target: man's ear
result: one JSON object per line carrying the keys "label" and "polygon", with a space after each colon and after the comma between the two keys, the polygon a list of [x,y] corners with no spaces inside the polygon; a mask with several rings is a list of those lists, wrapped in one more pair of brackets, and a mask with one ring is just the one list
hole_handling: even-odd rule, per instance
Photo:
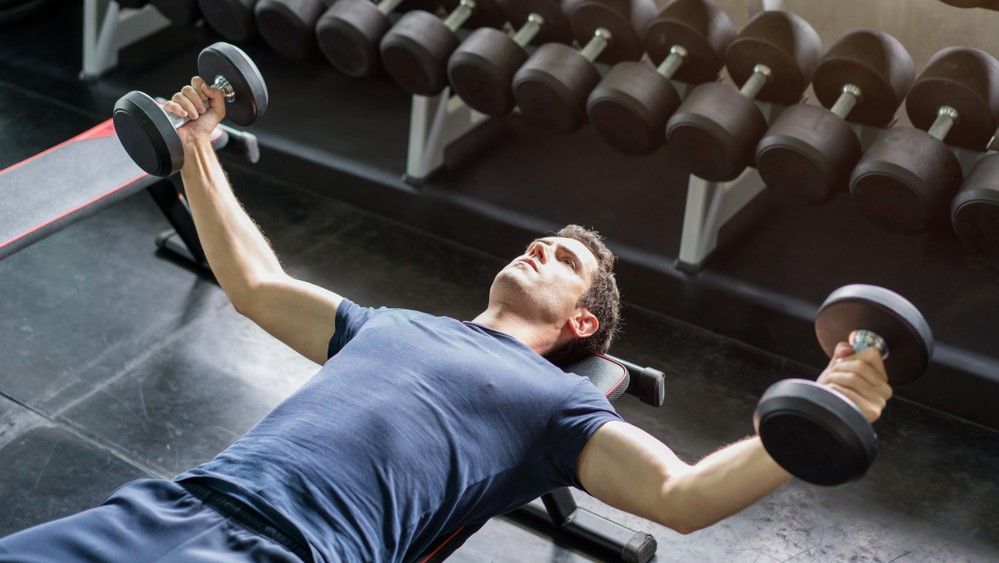
{"label": "man's ear", "polygon": [[594,334],[599,328],[599,319],[594,315],[585,307],[581,307],[576,309],[574,313],[567,322],[569,332],[576,338],[585,338]]}

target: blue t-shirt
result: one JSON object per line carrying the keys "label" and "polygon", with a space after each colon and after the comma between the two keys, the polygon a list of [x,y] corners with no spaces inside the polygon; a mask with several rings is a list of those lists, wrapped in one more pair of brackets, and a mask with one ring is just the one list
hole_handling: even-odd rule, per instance
{"label": "blue t-shirt", "polygon": [[514,509],[550,490],[569,485],[581,488],[574,471],[575,460],[590,436],[605,422],[621,419],[604,396],[585,378],[564,372],[512,337],[476,324],[407,310],[363,308],[345,299],[338,309],[327,362],[319,372],[240,439],[212,460],[177,477],[205,476],[223,479],[246,493],[242,498],[281,515],[301,532],[321,558],[331,561],[412,561],[426,552],[439,538],[469,524],[476,524]]}

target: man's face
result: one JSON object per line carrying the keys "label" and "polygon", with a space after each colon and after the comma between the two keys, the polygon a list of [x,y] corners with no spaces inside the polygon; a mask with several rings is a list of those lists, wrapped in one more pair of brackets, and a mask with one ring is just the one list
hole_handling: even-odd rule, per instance
{"label": "man's face", "polygon": [[549,324],[564,322],[575,312],[578,301],[586,293],[599,266],[597,259],[583,243],[575,239],[558,237],[546,237],[534,241],[528,245],[524,252],[498,273],[490,290],[490,304],[501,302],[525,318],[537,320]]}

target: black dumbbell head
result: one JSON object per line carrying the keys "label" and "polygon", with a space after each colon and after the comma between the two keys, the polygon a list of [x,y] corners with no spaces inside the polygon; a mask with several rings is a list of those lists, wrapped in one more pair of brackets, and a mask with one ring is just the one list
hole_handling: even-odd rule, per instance
{"label": "black dumbbell head", "polygon": [[962,243],[968,248],[989,258],[993,264],[999,265],[999,153],[991,153],[977,162],[965,182],[959,194],[954,199],[951,206],[951,219],[953,227]]}
{"label": "black dumbbell head", "polygon": [[255,8],[255,19],[259,33],[270,47],[286,58],[297,60],[305,60],[315,52],[315,25],[325,8],[322,0],[259,0]]}
{"label": "black dumbbell head", "polygon": [[842,287],[831,293],[820,307],[815,322],[816,337],[826,356],[832,357],[837,343],[849,341],[850,332],[861,330],[874,332],[886,342],[889,354],[883,361],[890,385],[896,386],[911,382],[923,375],[933,354],[934,342],[931,330],[922,314],[912,303],[893,291],[873,285],[854,284]]}
{"label": "black dumbbell head", "polygon": [[254,17],[254,5],[257,0],[199,0],[199,6],[206,22],[220,35],[229,41],[242,42],[252,37],[255,32]]}
{"label": "black dumbbell head", "polygon": [[824,55],[813,76],[813,88],[819,101],[827,108],[831,108],[840,96],[844,84],[852,84],[860,88],[863,96],[847,117],[850,121],[880,127],[888,125],[912,85],[914,78],[914,64],[910,55],[900,42],[886,33],[872,30],[858,30],[847,33],[836,41]]}
{"label": "black dumbbell head", "polygon": [[458,46],[459,41],[455,34],[445,26],[443,20],[432,14],[422,11],[413,11],[404,15],[385,35],[380,44],[380,49],[383,66],[396,83],[413,95],[432,96],[440,93],[447,85],[447,62],[449,57]]}
{"label": "black dumbbell head", "polygon": [[472,33],[451,56],[448,63],[448,77],[452,90],[472,109],[491,116],[503,115],[512,111],[515,105],[511,83],[515,73],[527,59],[527,52],[507,34],[491,28],[480,28]]}
{"label": "black dumbbell head", "polygon": [[612,0],[581,0],[567,10],[573,35],[580,47],[592,39],[596,30],[602,28],[610,32],[611,40],[596,60],[608,63],[614,63],[626,60],[638,60],[645,52],[640,35],[635,30],[644,28],[656,14],[655,5],[649,0],[632,0],[628,2],[616,2]]}
{"label": "black dumbbell head", "polygon": [[670,149],[681,156],[693,174],[709,181],[729,181],[735,179],[748,166],[752,163],[757,142],[766,131],[766,121],[760,109],[750,100],[728,85],[717,83],[705,83],[691,91],[666,125],[666,138]]}
{"label": "black dumbbell head", "polygon": [[150,175],[164,177],[180,169],[183,163],[183,147],[179,136],[171,121],[158,103],[143,92],[133,91],[120,98],[115,104],[112,118],[117,136],[126,152],[139,167]]}
{"label": "black dumbbell head", "polygon": [[662,129],[667,119],[680,105],[680,97],[670,82],[647,63],[625,61],[613,66],[590,95],[587,104],[587,113],[591,124],[602,138],[610,145],[626,153],[640,155],[649,154],[663,143]]}
{"label": "black dumbbell head", "polygon": [[726,66],[732,79],[736,84],[741,85],[753,74],[754,67],[758,64],[766,65],[772,72],[771,78],[758,94],[758,100],[788,105],[799,101],[812,76],[821,55],[821,42],[817,33],[806,21],[794,14],[782,11],[763,11],[756,15],[730,44],[726,53]]}
{"label": "black dumbbell head", "polygon": [[950,106],[958,111],[959,117],[944,140],[949,144],[973,150],[981,151],[999,124],[999,61],[989,53],[976,49],[961,47],[950,47],[937,52],[930,60],[910,91],[906,99],[906,111],[914,126],[921,129],[928,129],[937,117],[940,106]]}
{"label": "black dumbbell head", "polygon": [[797,379],[787,379],[774,384],[764,393],[754,413],[754,426],[768,454],[783,468],[800,479],[817,485],[832,486],[843,484],[861,478],[876,458],[877,440],[873,428],[859,410],[846,398],[815,382]]}
{"label": "black dumbbell head", "polygon": [[570,133],[586,122],[586,102],[588,93],[598,84],[600,77],[596,67],[576,50],[565,45],[554,43],[541,45],[516,73],[513,82],[514,97],[525,119],[547,130],[558,133]]}
{"label": "black dumbbell head", "polygon": [[671,48],[678,45],[688,51],[684,63],[673,75],[674,80],[694,84],[698,84],[715,80],[723,65],[726,49],[736,35],[734,24],[724,11],[707,0],[673,0],[646,26],[643,40],[645,47],[653,62],[659,64],[668,56]]}
{"label": "black dumbbell head", "polygon": [[941,214],[962,181],[962,172],[959,162],[950,148],[924,131],[906,127],[897,127],[884,130],[864,154],[851,174],[850,191],[860,211],[868,218],[887,231],[904,234],[916,234],[924,231],[938,214]]}
{"label": "black dumbbell head", "polygon": [[799,104],[787,107],[773,123],[757,146],[755,160],[757,169],[766,185],[798,196],[810,203],[818,204],[826,202],[838,193],[848,191],[850,173],[862,154],[860,142],[851,127],[839,117],[824,108],[809,105]]}
{"label": "black dumbbell head", "polygon": [[222,76],[231,84],[235,95],[232,102],[227,103],[226,114],[228,119],[237,124],[245,126],[250,124],[265,113],[269,102],[268,89],[260,71],[249,57],[240,49],[230,44],[219,42],[205,48],[198,56],[198,73],[210,86],[218,76]]}
{"label": "black dumbbell head", "polygon": [[337,0],[321,17],[316,28],[317,41],[321,51],[331,64],[346,75],[353,77],[364,77],[373,75],[379,67],[379,43],[390,27],[390,22],[371,0]]}

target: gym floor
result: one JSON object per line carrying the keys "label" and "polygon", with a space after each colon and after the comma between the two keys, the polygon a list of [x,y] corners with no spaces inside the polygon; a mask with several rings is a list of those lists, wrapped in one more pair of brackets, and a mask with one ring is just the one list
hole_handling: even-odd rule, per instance
{"label": "gym floor", "polygon": [[[217,285],[190,269],[155,253],[154,239],[168,225],[150,198],[140,194],[118,203],[0,263],[0,463],[0,536],[96,505],[118,485],[143,476],[167,477],[214,456],[318,370],[235,312]],[[999,493],[994,469],[999,466],[999,433],[897,399],[877,425],[881,447],[878,461],[862,481],[829,490],[794,481],[749,509],[709,529],[685,536],[608,508],[575,491],[579,503],[658,538],[657,561],[996,561],[999,557]],[[284,179],[264,175],[235,159],[226,162],[236,193],[271,241],[290,274],[333,289],[361,303],[406,307],[468,319],[482,309],[492,277],[508,258],[486,255],[313,193]],[[768,382],[779,376],[815,376],[819,368],[801,365],[686,324],[630,306],[625,309],[625,330],[613,352],[627,359],[664,370],[668,374],[667,403],[657,411],[626,395],[616,404],[623,417],[666,442],[689,462],[752,432],[751,411]],[[0,32],[0,169],[84,130],[109,114],[115,78],[87,84],[76,81],[80,52],[78,4],[68,3],[74,11]],[[470,539],[451,559],[455,561],[585,561],[594,557],[498,517]]]}

